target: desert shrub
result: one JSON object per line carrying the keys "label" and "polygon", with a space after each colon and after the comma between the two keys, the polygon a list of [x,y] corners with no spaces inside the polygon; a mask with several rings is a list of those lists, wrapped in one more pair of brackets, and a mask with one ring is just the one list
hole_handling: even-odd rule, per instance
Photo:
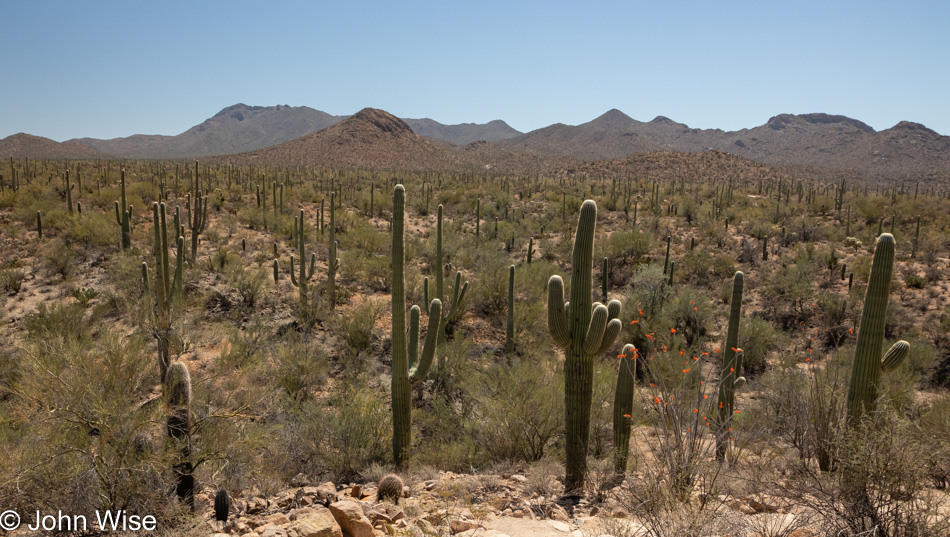
{"label": "desert shrub", "polygon": [[314,343],[306,340],[302,337],[297,337],[280,346],[274,358],[276,363],[273,375],[273,382],[275,386],[290,398],[297,401],[311,399],[314,395],[314,391],[326,383],[329,363],[325,352]]}
{"label": "desert shrub", "polygon": [[671,302],[668,311],[672,324],[671,328],[676,328],[678,334],[684,338],[686,347],[691,347],[705,338],[718,313],[714,308],[710,296],[704,291],[688,287],[681,287],[676,290],[675,296]]}
{"label": "desert shrub", "polygon": [[642,265],[637,268],[631,281],[630,288],[625,305],[624,311],[630,312],[642,310],[647,317],[652,317],[662,309],[672,294],[672,290],[668,284],[668,278],[659,265]]}
{"label": "desert shrub", "polygon": [[248,268],[239,263],[233,263],[228,272],[229,278],[241,298],[241,306],[244,311],[253,311],[272,277],[272,273],[262,268]]}
{"label": "desert shrub", "polygon": [[765,371],[768,365],[766,359],[771,351],[782,346],[786,338],[784,334],[774,329],[768,321],[755,315],[744,318],[740,324],[739,344],[743,351],[742,366],[744,375],[756,376]]}
{"label": "desert shrub", "polygon": [[4,293],[15,294],[19,292],[26,277],[25,271],[14,266],[15,267],[8,267],[0,268],[0,288]]}
{"label": "desert shrub", "polygon": [[560,374],[553,371],[550,367],[539,367],[538,356],[516,361],[510,365],[497,365],[491,368],[480,377],[476,397],[477,435],[492,460],[516,459],[530,461],[538,460],[543,457],[550,442],[563,426],[563,382],[559,380]]}
{"label": "desert shrub", "polygon": [[[365,360],[359,356],[369,350],[375,336],[375,324],[383,308],[383,302],[366,298],[357,308],[340,316],[335,330],[347,346],[355,358],[349,365],[355,366],[358,371],[362,369]],[[425,321],[420,320],[420,325]]]}

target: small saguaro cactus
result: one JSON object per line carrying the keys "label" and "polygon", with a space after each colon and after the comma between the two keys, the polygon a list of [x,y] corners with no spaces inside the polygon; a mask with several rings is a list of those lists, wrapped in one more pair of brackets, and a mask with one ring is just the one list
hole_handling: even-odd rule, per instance
{"label": "small saguaro cactus", "polygon": [[192,428],[191,407],[191,381],[189,371],[183,362],[176,361],[170,365],[165,382],[166,398],[168,413],[166,424],[166,432],[170,442],[178,449],[178,459],[173,467],[173,471],[176,476],[176,496],[194,511],[194,495],[195,483],[191,458],[191,451],[190,440]]}
{"label": "small saguaro cactus", "polygon": [[315,267],[316,257],[315,253],[311,253],[309,268],[307,267],[306,260],[304,233],[304,214],[302,209],[297,220],[298,229],[296,233],[298,237],[299,269],[299,278],[295,271],[295,258],[292,254],[290,257],[290,269],[292,285],[298,288],[299,297],[301,305],[305,306],[308,302],[308,282],[313,276]]}
{"label": "small saguaro cactus", "polygon": [[509,268],[508,291],[508,306],[506,332],[506,354],[512,354],[514,351],[514,284],[515,274],[515,266],[511,265]]}
{"label": "small saguaro cactus", "polygon": [[[330,218],[328,242],[329,252],[328,269],[327,295],[331,311],[335,309],[336,301],[336,287],[335,282],[336,272],[339,267],[339,260],[337,256],[338,242],[335,238],[335,192],[330,192]],[[300,236],[302,240],[302,226]],[[301,210],[301,220],[303,218]]]}
{"label": "small saguaro cactus", "polygon": [[622,304],[614,299],[606,306],[592,299],[593,246],[597,207],[593,200],[587,200],[582,204],[573,246],[570,297],[570,302],[564,302],[564,283],[560,276],[553,275],[548,281],[548,323],[550,332],[556,344],[565,350],[565,363],[566,479],[565,490],[568,496],[583,495],[590,431],[590,415],[593,392],[594,358],[610,348],[622,329],[622,322],[618,319]]}
{"label": "small saguaro cactus", "polygon": [[121,246],[123,250],[131,248],[131,229],[132,205],[127,205],[126,192],[126,187],[125,170],[121,169],[121,204],[119,200],[115,202],[115,210],[117,223],[121,229]]}
{"label": "small saguaro cactus", "polygon": [[530,265],[532,262],[532,258],[534,251],[533,237],[531,237],[530,236],[527,251],[526,263]]}
{"label": "small saguaro cactus", "polygon": [[38,238],[41,241],[43,237],[42,216],[40,211],[36,211],[36,222]]}
{"label": "small saguaro cactus", "polygon": [[720,379],[717,420],[717,425],[719,429],[717,436],[716,451],[717,460],[724,460],[728,445],[734,408],[734,402],[735,390],[745,383],[744,377],[740,377],[742,361],[742,353],[738,346],[738,337],[744,281],[744,276],[741,271],[737,271],[734,276],[733,289],[730,305],[730,315],[725,343],[722,349],[722,365]]}
{"label": "small saguaro cactus", "polygon": [[877,399],[881,372],[889,372],[897,368],[908,354],[910,347],[906,341],[898,341],[882,356],[882,350],[886,317],[895,251],[895,240],[891,234],[886,233],[879,236],[876,243],[857,339],[852,372],[847,399],[848,415],[848,424],[853,426],[859,423],[864,415],[874,412]]}
{"label": "small saguaro cactus", "polygon": [[406,336],[405,315],[406,311],[404,266],[405,262],[404,235],[405,190],[402,184],[396,184],[393,194],[392,272],[392,377],[391,386],[393,421],[393,445],[394,461],[397,467],[402,467],[408,461],[411,442],[411,385],[427,376],[435,353],[442,316],[442,303],[437,297],[429,306],[429,321],[427,334],[422,353],[418,356],[419,320],[421,309],[417,306],[413,306],[410,313],[410,326],[408,343]]}
{"label": "small saguaro cactus", "polygon": [[621,475],[626,472],[629,450],[629,442],[631,430],[631,417],[634,401],[636,359],[638,352],[635,346],[627,343],[619,356],[620,362],[615,392],[613,418],[614,464],[615,473]]}

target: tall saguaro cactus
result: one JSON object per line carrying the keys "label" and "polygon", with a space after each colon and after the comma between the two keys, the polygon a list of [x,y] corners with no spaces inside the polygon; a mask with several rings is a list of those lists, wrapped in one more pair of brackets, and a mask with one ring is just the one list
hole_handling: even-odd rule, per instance
{"label": "tall saguaro cactus", "polygon": [[406,311],[404,266],[405,262],[404,235],[405,189],[400,183],[394,187],[393,200],[392,247],[392,345],[393,352],[391,389],[393,418],[393,443],[394,463],[400,468],[408,461],[411,442],[411,384],[427,377],[435,353],[442,316],[442,303],[437,297],[429,306],[429,321],[427,334],[421,356],[418,355],[418,332],[421,309],[417,306],[413,306],[410,313],[410,326],[408,342],[406,335],[405,317]]}
{"label": "tall saguaro cactus", "polygon": [[618,318],[622,304],[614,299],[606,306],[592,300],[593,245],[597,211],[596,203],[591,199],[582,204],[573,248],[571,281],[569,302],[564,302],[564,283],[560,276],[554,275],[548,281],[548,321],[550,333],[556,344],[565,350],[565,363],[566,480],[565,489],[567,496],[583,495],[590,430],[590,414],[593,391],[594,357],[608,350],[622,329],[622,324]]}
{"label": "tall saguaro cactus", "polygon": [[[444,283],[443,244],[443,207],[440,203],[437,210],[438,215],[437,220],[435,272],[435,297],[445,304],[442,310],[442,319],[438,335],[440,344],[446,342],[446,328],[460,317],[463,303],[468,286],[468,281],[463,281],[461,271],[456,271],[452,296],[449,302],[445,303]],[[429,304],[429,280],[424,278],[424,302]]]}
{"label": "tall saguaro cactus", "polygon": [[620,360],[618,376],[615,391],[613,421],[614,457],[614,468],[616,474],[621,475],[626,472],[629,453],[629,442],[631,431],[631,415],[633,410],[635,383],[635,361],[637,357],[637,348],[631,344],[626,344],[620,355]]}
{"label": "tall saguaro cactus", "polygon": [[125,172],[124,168],[121,172],[121,205],[119,200],[115,202],[115,210],[117,223],[121,229],[121,245],[123,250],[131,248],[131,229],[132,205],[127,205]]}
{"label": "tall saguaro cactus", "polygon": [[292,254],[290,257],[290,269],[292,285],[298,288],[299,297],[301,306],[306,307],[308,300],[308,282],[313,276],[315,267],[316,257],[315,253],[311,253],[309,268],[307,267],[305,253],[304,216],[303,210],[300,210],[299,217],[295,219],[295,224],[298,226],[295,232],[297,239],[299,258],[299,278],[295,272],[295,258]]}
{"label": "tall saguaro cactus", "polygon": [[897,368],[908,354],[910,346],[906,341],[901,340],[894,344],[882,358],[882,350],[886,317],[895,251],[895,239],[890,233],[883,233],[877,240],[861,318],[847,400],[849,425],[856,425],[866,413],[872,413],[875,409],[881,372],[888,372]]}
{"label": "tall saguaro cactus", "polygon": [[735,390],[746,382],[744,377],[740,377],[742,362],[742,353],[738,346],[738,337],[744,281],[744,276],[741,271],[737,271],[734,276],[733,292],[730,304],[730,314],[726,338],[723,353],[720,381],[717,417],[718,432],[716,442],[716,452],[717,460],[724,460],[728,445],[729,437],[728,433],[734,411],[734,402]]}

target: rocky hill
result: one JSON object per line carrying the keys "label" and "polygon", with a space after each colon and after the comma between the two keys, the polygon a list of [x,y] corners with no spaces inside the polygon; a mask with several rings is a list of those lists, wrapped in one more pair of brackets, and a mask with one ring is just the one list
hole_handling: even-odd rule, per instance
{"label": "rocky hill", "polygon": [[589,122],[575,126],[559,124],[537,130],[500,142],[500,146],[506,149],[541,155],[559,155],[592,160],[621,158],[637,153],[658,150],[696,152],[712,149],[748,158],[765,164],[807,166],[838,170],[850,170],[877,176],[910,177],[945,177],[950,175],[950,137],[943,136],[919,124],[902,122],[890,129],[878,132],[862,122],[840,115],[816,114],[793,115],[783,114],[773,117],[765,124],[751,129],[724,131],[717,129],[695,129],[662,116],[647,122],[640,122],[617,110],[612,110]]}
{"label": "rocky hill", "polygon": [[[195,127],[175,136],[155,135],[136,135],[105,140],[90,138],[69,140],[118,157],[154,159],[163,158],[188,158],[245,152],[277,145],[324,129],[351,117],[344,115],[333,115],[304,106],[296,107],[281,105],[268,107],[247,105],[240,103],[224,109]],[[463,145],[481,140],[496,141],[522,134],[499,119],[485,124],[466,123],[457,125],[445,125],[431,119],[405,119],[406,123],[418,134],[459,145]]]}
{"label": "rocky hill", "polygon": [[19,133],[0,140],[0,154],[4,158],[61,159],[86,159],[107,158],[110,156],[102,152],[74,142],[59,142],[46,138],[23,133]]}
{"label": "rocky hill", "polygon": [[382,110],[367,108],[341,122],[318,132],[265,149],[220,157],[224,162],[260,165],[306,165],[324,167],[402,170],[429,170],[458,171],[499,168],[505,170],[532,171],[547,167],[560,159],[545,159],[508,152],[486,142],[478,142],[462,147],[416,134],[406,122]]}

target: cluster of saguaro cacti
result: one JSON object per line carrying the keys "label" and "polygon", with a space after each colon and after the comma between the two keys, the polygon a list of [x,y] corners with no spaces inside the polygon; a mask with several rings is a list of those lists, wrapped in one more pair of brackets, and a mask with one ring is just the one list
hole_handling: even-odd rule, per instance
{"label": "cluster of saguaro cacti", "polygon": [[884,337],[884,331],[895,252],[895,241],[893,235],[885,233],[879,236],[876,243],[857,339],[852,372],[847,399],[848,415],[848,424],[854,425],[858,424],[864,415],[874,411],[878,394],[878,387],[881,372],[889,372],[898,367],[909,352],[909,344],[902,340],[896,343],[882,356],[882,348]]}
{"label": "cluster of saguaro cacti", "polygon": [[621,475],[626,472],[629,450],[629,442],[631,430],[631,417],[634,403],[635,377],[635,362],[638,353],[636,347],[631,344],[626,344],[619,356],[620,363],[615,392],[613,414],[614,468],[616,474]]}
{"label": "cluster of saguaro cacti", "polygon": [[723,461],[729,444],[732,419],[734,412],[734,402],[735,390],[741,387],[745,382],[745,378],[740,376],[742,363],[742,353],[738,346],[738,337],[744,281],[744,276],[741,271],[737,271],[734,276],[733,290],[730,305],[730,315],[725,343],[722,349],[722,365],[720,379],[717,418],[718,433],[716,440],[716,455],[718,460]]}
{"label": "cluster of saguaro cacti", "polygon": [[393,200],[392,251],[392,347],[393,351],[391,388],[393,419],[393,451],[395,464],[401,468],[408,460],[411,441],[411,384],[427,377],[435,353],[442,316],[442,304],[438,298],[433,299],[428,308],[429,316],[428,330],[421,355],[419,355],[419,321],[421,309],[414,305],[411,310],[408,342],[405,323],[406,304],[404,267],[405,263],[404,236],[405,189],[400,183],[394,187]]}
{"label": "cluster of saguaro cacti", "polygon": [[178,455],[177,460],[173,466],[173,471],[176,477],[176,496],[194,511],[194,496],[195,482],[191,457],[190,437],[192,428],[191,411],[191,381],[189,372],[184,363],[177,361],[170,366],[165,380],[166,402],[168,409],[168,414],[166,424],[166,432],[169,440],[177,449]]}
{"label": "cluster of saguaro cacti", "polygon": [[191,231],[191,262],[194,263],[196,258],[199,236],[204,230],[207,222],[207,195],[202,192],[199,185],[199,176],[198,163],[196,160],[193,193],[186,198],[186,208],[188,212],[188,217],[189,227]]}
{"label": "cluster of saguaro cacti", "polygon": [[[184,238],[179,235],[180,227],[180,218],[178,208],[176,208],[173,224],[174,233],[173,242],[176,246],[176,261],[174,273],[171,272],[169,256],[169,245],[166,221],[166,207],[164,203],[154,202],[152,206],[153,220],[153,247],[155,259],[155,279],[154,286],[156,297],[159,326],[165,328],[156,332],[159,349],[158,353],[160,377],[164,381],[170,361],[170,353],[168,332],[171,325],[171,307],[174,300],[181,296],[183,277]],[[147,264],[143,262],[142,267],[144,287],[149,288]]]}
{"label": "cluster of saguaro cacti", "polygon": [[115,202],[115,210],[117,223],[121,229],[121,245],[123,250],[131,248],[131,221],[133,209],[131,205],[127,205],[125,172],[124,168],[121,172],[121,205],[119,200]]}
{"label": "cluster of saguaro cacti", "polygon": [[[292,285],[298,288],[300,302],[302,306],[306,306],[308,302],[308,282],[313,276],[315,268],[316,257],[316,253],[311,253],[309,268],[306,262],[304,226],[304,213],[301,209],[299,215],[295,220],[297,241],[299,257],[299,277],[296,273],[295,268],[296,259],[292,254],[290,257],[290,272]],[[275,261],[275,283],[277,279],[277,266]]]}
{"label": "cluster of saguaro cacti", "polygon": [[597,212],[596,202],[588,200],[582,204],[573,248],[571,281],[569,302],[564,302],[564,283],[560,276],[553,275],[548,281],[548,321],[550,333],[556,344],[565,350],[566,477],[565,488],[568,495],[578,495],[583,489],[585,478],[590,429],[590,414],[593,391],[594,357],[601,354],[611,347],[623,327],[619,318],[621,303],[614,299],[607,305],[592,301],[593,246]]}

